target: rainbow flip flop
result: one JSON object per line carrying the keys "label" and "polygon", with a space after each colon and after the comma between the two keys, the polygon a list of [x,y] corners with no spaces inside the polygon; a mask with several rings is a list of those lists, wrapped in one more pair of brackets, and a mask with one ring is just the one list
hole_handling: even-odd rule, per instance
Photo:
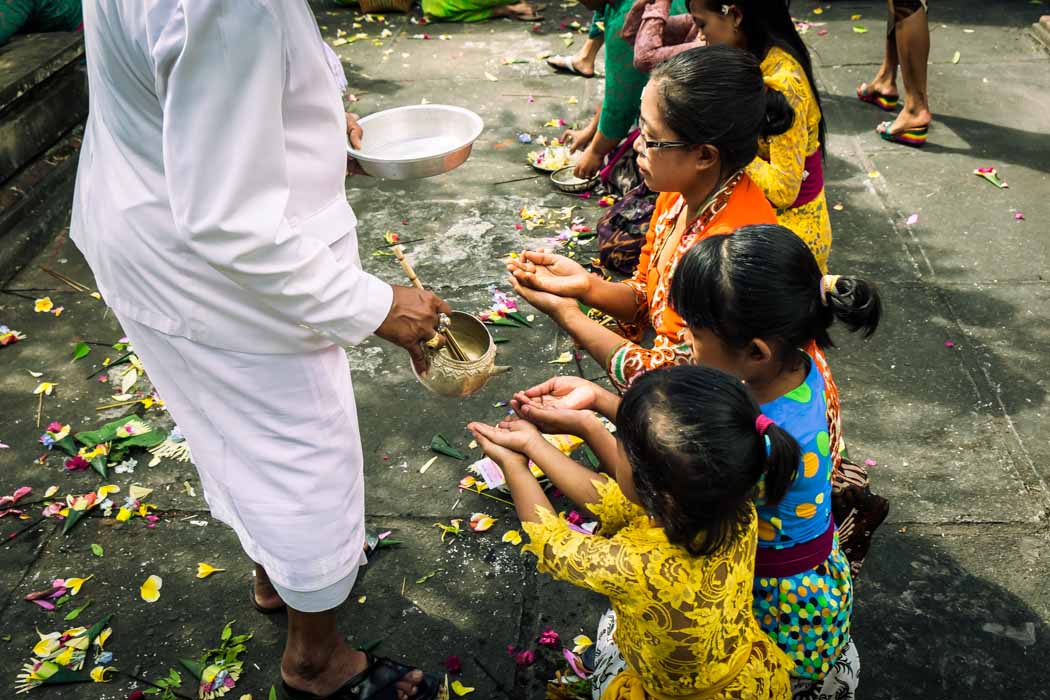
{"label": "rainbow flip flop", "polygon": [[876,130],[883,140],[918,148],[923,146],[927,141],[929,126],[911,128],[897,133],[891,133],[890,128],[893,122],[885,121],[880,124]]}
{"label": "rainbow flip flop", "polygon": [[899,101],[899,96],[888,96],[873,90],[865,83],[857,90],[857,96],[859,100],[876,106],[885,111],[893,111],[898,107]]}

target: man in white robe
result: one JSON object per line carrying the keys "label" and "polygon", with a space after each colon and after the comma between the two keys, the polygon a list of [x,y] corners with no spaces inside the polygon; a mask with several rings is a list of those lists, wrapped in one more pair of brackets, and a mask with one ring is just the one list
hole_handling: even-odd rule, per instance
{"label": "man in white robe", "polygon": [[233,527],[257,571],[251,601],[263,610],[289,605],[288,639],[282,660],[283,691],[291,697],[330,696],[372,663],[372,685],[398,682],[398,697],[429,697],[430,689],[420,673],[384,666],[349,648],[336,628],[334,610],[348,596],[362,558],[364,523],[362,456],[353,391],[343,345],[355,345],[373,333],[406,348],[420,362],[420,342],[432,338],[446,304],[430,293],[389,285],[362,270],[357,250],[356,219],[345,197],[347,125],[337,83],[326,60],[319,31],[306,0],[94,0],[84,5],[84,29],[90,89],[90,110],[79,165],[71,232],[96,276],[98,287],[124,328],[155,386],[188,440],[213,515]]}

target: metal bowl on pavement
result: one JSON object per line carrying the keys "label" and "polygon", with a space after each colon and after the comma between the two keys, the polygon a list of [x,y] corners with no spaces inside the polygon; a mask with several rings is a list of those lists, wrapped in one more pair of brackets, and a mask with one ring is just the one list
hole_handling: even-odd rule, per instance
{"label": "metal bowl on pavement", "polygon": [[588,179],[582,179],[575,176],[574,173],[575,165],[571,165],[557,170],[550,175],[550,179],[556,187],[564,192],[573,193],[580,193],[588,191],[595,187],[600,177],[596,175]]}
{"label": "metal bowl on pavement", "polygon": [[430,177],[453,170],[468,159],[473,144],[480,135],[484,126],[482,119],[472,111],[460,107],[444,105],[413,105],[386,110],[365,116],[359,120],[362,134],[362,149],[347,148],[349,155],[357,161],[365,172],[374,177],[396,180],[408,180]]}

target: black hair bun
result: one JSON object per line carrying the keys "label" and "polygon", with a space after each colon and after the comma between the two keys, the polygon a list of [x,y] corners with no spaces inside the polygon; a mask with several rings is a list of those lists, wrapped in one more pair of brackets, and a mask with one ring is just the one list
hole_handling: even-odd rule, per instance
{"label": "black hair bun", "polygon": [[795,115],[795,111],[781,92],[771,89],[766,89],[765,120],[760,132],[763,137],[775,136],[786,132],[792,125]]}

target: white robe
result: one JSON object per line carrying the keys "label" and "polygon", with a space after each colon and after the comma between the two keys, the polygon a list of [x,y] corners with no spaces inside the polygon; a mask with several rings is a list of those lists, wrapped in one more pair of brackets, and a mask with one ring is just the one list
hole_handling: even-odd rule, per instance
{"label": "white robe", "polygon": [[357,570],[363,539],[363,487],[361,445],[349,373],[341,344],[355,344],[374,332],[389,311],[391,287],[361,270],[353,213],[344,195],[346,133],[343,108],[314,17],[305,0],[93,0],[84,6],[84,29],[90,89],[90,110],[78,170],[71,234],[93,270],[100,291],[131,337],[147,371],[188,439],[213,515],[233,526],[249,556],[266,567],[275,582],[292,591],[317,591],[347,579]]}

